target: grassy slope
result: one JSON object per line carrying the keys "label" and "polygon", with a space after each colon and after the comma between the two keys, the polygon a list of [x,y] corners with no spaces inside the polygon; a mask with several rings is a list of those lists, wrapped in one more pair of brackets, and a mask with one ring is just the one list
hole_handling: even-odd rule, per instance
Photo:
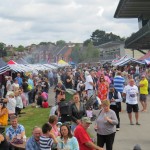
{"label": "grassy slope", "polygon": [[43,124],[49,121],[48,120],[50,110],[49,108],[45,109],[41,108],[31,108],[31,106],[26,108],[21,112],[26,112],[26,114],[21,114],[21,117],[19,117],[19,124],[20,124],[24,125],[26,133],[26,136],[29,137],[32,135],[32,128],[33,130],[34,126],[37,126],[42,127]]}

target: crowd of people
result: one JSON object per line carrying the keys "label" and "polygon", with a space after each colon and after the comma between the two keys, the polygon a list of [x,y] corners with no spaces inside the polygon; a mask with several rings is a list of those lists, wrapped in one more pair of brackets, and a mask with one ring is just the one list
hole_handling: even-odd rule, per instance
{"label": "crowd of people", "polygon": [[[18,123],[18,118],[21,114],[22,109],[25,109],[29,104],[35,103],[36,107],[45,108],[49,108],[48,98],[49,100],[49,91],[55,92],[55,106],[51,108],[51,111],[49,119],[41,128],[37,126],[33,127],[32,137],[27,140],[26,145],[26,150],[48,150],[52,149],[77,150],[103,150],[105,143],[106,145],[106,150],[112,150],[116,132],[120,130],[120,118],[119,114],[122,110],[122,102],[126,103],[126,109],[129,119],[129,125],[140,125],[139,118],[139,112],[138,95],[140,92],[139,98],[142,108],[141,112],[147,112],[147,96],[149,92],[150,72],[149,70],[144,70],[137,65],[134,67],[126,66],[120,69],[107,66],[104,67],[100,66],[93,66],[79,67],[75,69],[69,68],[65,68],[55,71],[43,72],[38,74],[30,74],[27,76],[22,76],[19,72],[13,80],[11,76],[5,76],[5,81],[0,88],[0,95],[1,99],[0,106],[0,125],[4,126],[8,125],[8,119],[10,122],[11,126],[6,129],[6,136],[0,135],[0,145],[4,145],[6,147],[11,148],[11,142],[21,142],[15,139],[25,139],[25,130],[24,126]],[[91,138],[87,131],[94,118],[93,109],[95,109],[99,111],[95,121],[94,129],[97,134],[97,145]],[[68,89],[72,89],[74,92],[71,99],[67,100],[66,93]],[[135,118],[136,122],[134,123],[132,116],[133,111],[135,114]]]}

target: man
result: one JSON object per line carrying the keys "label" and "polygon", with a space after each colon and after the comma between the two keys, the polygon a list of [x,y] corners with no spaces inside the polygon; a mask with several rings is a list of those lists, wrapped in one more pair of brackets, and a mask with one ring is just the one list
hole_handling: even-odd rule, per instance
{"label": "man", "polygon": [[110,88],[110,90],[108,94],[108,98],[110,101],[110,109],[112,109],[116,114],[118,121],[118,125],[117,123],[116,130],[119,131],[120,129],[120,121],[119,112],[121,111],[120,102],[122,102],[122,100],[121,93],[116,91],[113,85],[112,85],[108,88]]}
{"label": "man", "polygon": [[125,79],[121,76],[123,74],[119,71],[118,70],[116,77],[114,77],[114,87],[118,93],[119,92],[122,93],[124,88]]}
{"label": "man", "polygon": [[22,83],[22,78],[20,77],[20,73],[17,73],[17,77],[15,78],[18,82],[18,83],[21,88],[23,81]]}
{"label": "man", "polygon": [[6,137],[7,141],[12,142],[18,137],[15,136],[18,136],[23,139],[23,138],[25,135],[25,129],[23,125],[19,124],[18,125],[18,121],[17,116],[13,115],[10,117],[10,120],[11,126],[6,129]]}
{"label": "man", "polygon": [[73,78],[71,74],[71,71],[68,71],[66,76],[65,83],[66,89],[72,89],[73,87]]}
{"label": "man", "polygon": [[135,113],[136,125],[140,125],[138,121],[139,119],[139,114],[138,109],[139,111],[138,102],[138,97],[137,99],[138,93],[138,87],[135,85],[134,80],[135,79],[130,79],[129,81],[129,85],[125,86],[124,90],[123,91],[123,96],[126,97],[127,111],[130,122],[130,125],[134,125],[132,118],[132,111]]}
{"label": "man", "polygon": [[28,86],[32,87],[31,88],[28,94],[29,98],[29,103],[33,103],[34,101],[34,83],[32,78],[32,74],[30,74],[29,77],[28,82]]}
{"label": "man", "polygon": [[139,84],[140,90],[140,102],[143,108],[141,111],[144,112],[148,111],[147,110],[147,102],[148,88],[148,81],[145,76],[146,75],[142,75],[142,78]]}
{"label": "man", "polygon": [[88,100],[92,95],[93,97],[93,95],[95,91],[96,86],[96,82],[94,82],[94,79],[93,81],[95,75],[95,71],[93,69],[89,71],[91,72],[89,73],[91,74],[87,75],[86,80],[85,89],[87,92]]}
{"label": "man", "polygon": [[103,150],[103,148],[101,148],[93,143],[91,140],[91,139],[88,134],[86,130],[87,130],[91,123],[92,124],[91,120],[89,119],[91,118],[85,117],[83,117],[81,120],[81,124],[79,124],[76,128],[74,132],[74,135],[77,139],[79,144],[80,150]]}
{"label": "man", "polygon": [[50,70],[48,74],[49,84],[50,82],[50,87],[54,86],[53,85],[53,72]]}
{"label": "man", "polygon": [[40,150],[40,143],[39,142],[41,134],[42,136],[42,131],[40,127],[34,127],[32,133],[32,137],[29,138],[26,144],[26,150]]}

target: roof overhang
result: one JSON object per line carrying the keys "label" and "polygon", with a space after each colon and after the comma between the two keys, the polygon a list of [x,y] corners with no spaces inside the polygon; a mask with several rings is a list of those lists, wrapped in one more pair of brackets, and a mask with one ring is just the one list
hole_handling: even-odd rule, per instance
{"label": "roof overhang", "polygon": [[138,49],[150,49],[150,20],[146,25],[137,32],[135,33],[125,41],[125,48]]}
{"label": "roof overhang", "polygon": [[142,15],[145,19],[150,19],[150,0],[120,0],[120,1],[116,10],[114,17],[117,18],[138,18]]}

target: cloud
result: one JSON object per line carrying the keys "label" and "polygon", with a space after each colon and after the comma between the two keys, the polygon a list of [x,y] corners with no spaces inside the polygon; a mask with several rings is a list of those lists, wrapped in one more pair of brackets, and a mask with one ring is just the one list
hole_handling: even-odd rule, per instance
{"label": "cloud", "polygon": [[97,29],[104,30],[107,32],[111,32],[120,35],[121,37],[125,36],[129,36],[132,32],[136,32],[138,30],[137,26],[137,22],[135,19],[131,20],[115,19],[113,17],[118,4],[118,0],[93,0],[77,0],[24,0],[26,1],[20,0],[5,0],[0,6],[0,31],[1,35],[0,37],[0,41],[7,44],[20,45],[20,44],[24,45],[28,45],[33,43],[37,43],[43,41],[50,41],[55,42],[61,39],[67,42],[71,41],[74,42],[82,42],[89,38],[93,31]]}

